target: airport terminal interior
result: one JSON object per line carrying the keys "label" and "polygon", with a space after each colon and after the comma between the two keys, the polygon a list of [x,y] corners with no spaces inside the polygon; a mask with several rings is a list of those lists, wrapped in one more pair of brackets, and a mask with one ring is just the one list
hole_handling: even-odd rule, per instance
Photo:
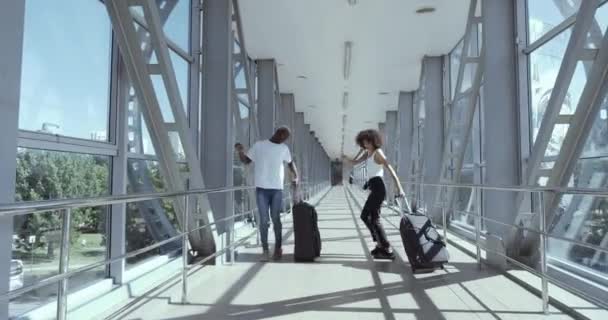
{"label": "airport terminal interior", "polygon": [[[129,319],[136,320],[253,319],[587,319],[608,320],[608,0],[0,0],[0,319]],[[285,180],[277,201],[280,217],[267,224],[269,212],[260,208],[260,179],[253,179],[265,167],[241,153],[270,138],[279,128],[288,127],[290,159],[273,170]],[[387,190],[376,223],[383,225],[394,259],[377,259],[381,241],[364,216],[379,178]],[[315,223],[321,240],[320,255],[305,263],[298,259],[306,236],[302,221]],[[348,161],[362,150],[355,137],[368,128],[380,133],[382,153],[364,153],[361,161]],[[262,231],[269,227],[271,250],[282,235],[283,253],[266,262]],[[418,264],[432,258],[428,245],[450,256],[422,272]],[[421,229],[407,229],[418,218],[428,222]],[[386,157],[386,165],[370,162]],[[417,240],[407,242],[412,231]]]}

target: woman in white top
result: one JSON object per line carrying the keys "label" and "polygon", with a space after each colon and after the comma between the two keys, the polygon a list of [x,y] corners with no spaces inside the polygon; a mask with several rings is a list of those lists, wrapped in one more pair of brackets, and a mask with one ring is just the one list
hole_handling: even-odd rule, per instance
{"label": "woman in white top", "polygon": [[354,160],[344,156],[344,159],[354,164],[365,162],[367,177],[366,187],[371,191],[361,213],[361,218],[369,229],[376,246],[371,252],[374,258],[381,259],[394,259],[395,257],[388,240],[380,219],[380,212],[381,206],[386,197],[386,188],[383,179],[385,167],[389,172],[399,190],[399,197],[404,196],[403,189],[394,170],[388,161],[381,148],[382,144],[382,138],[377,130],[370,129],[359,132],[356,138],[356,143],[361,147],[361,151],[357,155]]}

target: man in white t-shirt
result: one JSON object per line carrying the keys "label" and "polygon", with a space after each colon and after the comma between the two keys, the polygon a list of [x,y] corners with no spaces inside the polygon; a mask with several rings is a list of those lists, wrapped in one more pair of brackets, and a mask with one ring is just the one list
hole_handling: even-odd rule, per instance
{"label": "man in white t-shirt", "polygon": [[296,185],[298,176],[296,167],[292,160],[291,154],[288,147],[284,142],[290,137],[290,130],[283,126],[278,128],[270,139],[256,142],[247,153],[243,147],[239,142],[235,146],[241,161],[246,164],[254,163],[254,178],[256,189],[256,198],[259,216],[259,222],[258,222],[263,251],[262,261],[269,261],[269,255],[268,240],[269,212],[273,223],[275,238],[275,243],[274,260],[280,260],[282,256],[282,226],[280,218],[280,213],[283,206],[282,202],[283,196],[284,175],[285,169],[284,164],[287,163],[292,176],[292,183]]}

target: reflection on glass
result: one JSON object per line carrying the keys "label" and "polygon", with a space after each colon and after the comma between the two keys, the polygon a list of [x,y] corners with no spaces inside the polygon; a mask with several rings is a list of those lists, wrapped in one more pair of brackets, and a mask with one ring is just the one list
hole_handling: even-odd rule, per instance
{"label": "reflection on glass", "polygon": [[[549,102],[571,32],[569,28],[550,41],[530,54],[530,82],[531,117],[532,137],[534,142],[541,125],[542,119]],[[572,114],[575,110],[583,88],[586,82],[586,73],[584,64],[578,64],[560,111],[561,114]],[[565,135],[563,129],[568,126],[554,130],[550,144],[550,148],[558,150]]]}
{"label": "reflection on glass", "polygon": [[189,0],[180,0],[166,1],[156,0],[163,5],[160,7],[161,21],[166,19],[163,29],[166,36],[187,52],[189,48],[190,2]]}
{"label": "reflection on glass", "polygon": [[[103,196],[109,194],[109,182],[110,162],[109,157],[92,155],[29,149],[18,149],[17,160],[16,191],[16,201],[36,201],[56,199]],[[15,216],[13,220],[13,230],[12,269],[11,286],[12,290],[29,285],[59,273],[59,252],[62,229],[62,212],[44,212],[40,213]],[[106,219],[109,207],[86,207],[72,210],[71,228],[70,233],[69,270],[107,259],[107,236]],[[32,291],[16,299],[11,301],[11,309],[18,313],[47,302],[55,296],[58,286],[54,285]],[[71,288],[78,289],[96,279],[105,278],[105,267],[100,267],[80,274],[71,284]]]}
{"label": "reflection on glass", "polygon": [[[556,216],[550,230],[553,234],[602,247],[608,248],[608,199],[599,197],[574,195],[567,195],[561,198],[559,206],[555,212]],[[608,274],[608,261],[605,253],[591,248],[558,240],[550,239],[550,253],[552,258],[572,263],[597,271]],[[570,187],[599,189],[608,186],[608,158],[600,159],[582,159],[578,161],[571,181]]]}
{"label": "reflection on glass", "polygon": [[586,142],[583,153],[582,157],[591,157],[608,156],[608,97],[605,97],[598,115],[595,119],[592,127]]}
{"label": "reflection on glass", "polygon": [[19,127],[26,130],[108,142],[109,100],[110,46],[110,23],[103,3],[96,1],[65,0],[63,1],[26,1],[26,9],[22,69]]}
{"label": "reflection on glass", "polygon": [[463,41],[461,40],[455,48],[450,54],[450,79],[451,95],[452,99],[454,98],[457,82],[458,75],[460,64],[461,57],[462,53]]}
{"label": "reflection on glass", "polygon": [[[452,217],[451,216],[452,221],[458,224],[472,227],[475,228],[475,216],[467,213],[476,213],[476,206],[472,191],[470,188],[457,188],[453,190],[454,194],[454,200],[452,208],[454,209]],[[463,168],[460,178],[457,183],[462,184],[473,184],[474,178],[474,174],[472,170],[464,170]]]}
{"label": "reflection on glass", "polygon": [[580,1],[564,0],[527,0],[528,10],[529,43],[532,43],[541,37],[566,19],[575,14],[580,6]]}
{"label": "reflection on glass", "polygon": [[[143,201],[127,204],[126,247],[126,253],[131,252],[175,236],[180,228],[172,199]],[[128,182],[127,187],[127,193],[149,193],[166,191],[166,184],[161,174],[158,162],[138,159],[129,159],[127,165]],[[127,269],[157,255],[175,255],[181,248],[181,242],[178,240],[134,257],[127,259]],[[184,165],[181,170],[186,170]]]}

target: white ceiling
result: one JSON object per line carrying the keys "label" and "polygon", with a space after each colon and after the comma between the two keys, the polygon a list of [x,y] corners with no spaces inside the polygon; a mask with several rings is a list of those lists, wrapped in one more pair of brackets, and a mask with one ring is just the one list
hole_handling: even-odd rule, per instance
{"label": "white ceiling", "polygon": [[[377,128],[379,122],[384,122],[387,110],[397,110],[398,91],[412,91],[418,89],[422,59],[425,55],[436,56],[448,53],[464,34],[469,0],[358,0],[356,5],[350,6],[347,0],[239,0],[241,15],[248,53],[255,59],[273,58],[277,61],[280,92],[295,94],[296,111],[304,111],[305,119],[332,158],[341,156],[342,134],[342,115],[347,114],[344,149],[345,153],[349,154],[355,151],[354,138],[358,131],[370,127]],[[345,81],[343,70],[345,41],[352,41],[352,59],[350,77]],[[429,6],[437,8],[434,13],[420,15],[415,12],[418,8]],[[344,90],[349,92],[349,107],[343,112],[342,103]],[[387,91],[390,95],[378,95]],[[308,79],[301,79],[297,77],[304,76]]]}

